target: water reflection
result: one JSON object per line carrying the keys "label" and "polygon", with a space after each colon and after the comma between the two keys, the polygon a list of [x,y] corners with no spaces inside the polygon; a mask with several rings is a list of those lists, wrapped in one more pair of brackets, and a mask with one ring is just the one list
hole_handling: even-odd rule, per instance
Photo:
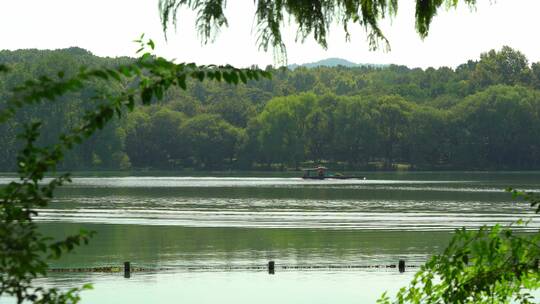
{"label": "water reflection", "polygon": [[[125,279],[120,275],[108,275],[98,274],[69,276],[66,280],[64,275],[51,277],[51,280],[44,281],[43,285],[53,285],[67,288],[75,284],[93,283],[94,289],[83,293],[82,303],[134,303],[199,303],[203,304],[226,303],[310,303],[373,303],[385,291],[395,292],[400,288],[403,282],[411,279],[413,273],[400,274],[396,271],[374,271],[358,272],[354,271],[302,272],[278,272],[274,275],[269,275],[265,272],[178,272],[155,274],[135,274],[129,279]],[[0,299],[0,303],[13,303],[6,299]]]}
{"label": "water reflection", "polygon": [[71,254],[59,261],[55,261],[52,267],[97,267],[107,265],[122,266],[124,261],[131,261],[135,267],[146,267],[184,269],[194,266],[264,266],[270,260],[275,260],[278,265],[323,265],[327,264],[356,265],[378,265],[395,264],[401,258],[406,258],[408,264],[422,263],[429,254],[439,251],[446,243],[452,234],[445,232],[408,232],[304,229],[256,229],[234,228],[196,228],[168,226],[117,225],[49,223],[40,225],[44,233],[58,237],[71,234],[82,228],[94,230],[97,234],[90,244],[76,250],[75,254]]}

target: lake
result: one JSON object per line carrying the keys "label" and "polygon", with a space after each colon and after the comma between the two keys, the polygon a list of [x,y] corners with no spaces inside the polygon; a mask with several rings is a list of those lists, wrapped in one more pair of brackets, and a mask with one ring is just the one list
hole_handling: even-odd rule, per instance
{"label": "lake", "polygon": [[[503,189],[510,186],[529,191],[540,192],[540,172],[415,172],[367,173],[365,180],[336,180],[318,181],[253,173],[245,176],[226,177],[222,176],[138,176],[76,177],[72,184],[60,189],[56,201],[39,213],[40,228],[47,234],[59,237],[75,232],[82,228],[98,232],[90,244],[52,264],[52,268],[77,268],[111,266],[121,266],[125,260],[150,271],[136,272],[127,280],[121,273],[54,273],[39,283],[49,286],[70,287],[92,282],[95,290],[83,292],[83,303],[169,303],[173,301],[187,303],[373,303],[384,290],[395,292],[410,280],[415,270],[431,255],[441,251],[449,240],[454,229],[464,226],[472,228],[497,223],[509,223],[519,218],[536,218],[527,203],[514,201]],[[395,264],[403,258],[409,266],[404,273],[386,266]],[[270,260],[276,261],[276,273],[270,276],[265,267]],[[0,184],[9,183],[11,176],[0,177]],[[532,221],[530,228],[540,228],[538,221]],[[10,303],[9,299],[2,299],[1,303]]]}

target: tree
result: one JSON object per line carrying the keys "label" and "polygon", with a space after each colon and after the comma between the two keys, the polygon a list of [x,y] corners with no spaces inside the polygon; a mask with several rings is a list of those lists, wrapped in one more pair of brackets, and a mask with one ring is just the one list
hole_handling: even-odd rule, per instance
{"label": "tree", "polygon": [[374,147],[377,140],[377,133],[374,116],[375,116],[374,110],[365,98],[355,96],[341,100],[338,104],[334,112],[335,129],[334,140],[334,153],[338,159],[345,161],[354,166],[367,162],[374,152]]}
{"label": "tree", "polygon": [[256,119],[257,123],[252,124],[256,126],[258,132],[256,136],[260,150],[268,164],[275,162],[280,163],[287,163],[294,162],[295,154],[299,152],[295,149],[303,145],[297,142],[303,139],[297,136],[298,131],[293,118],[292,110],[289,104],[293,97],[281,97],[272,99],[267,105],[263,111]]}
{"label": "tree", "polygon": [[532,79],[533,86],[537,89],[540,89],[540,62],[536,62],[531,65],[532,73],[533,74]]}
{"label": "tree", "polygon": [[457,146],[459,155],[457,155],[458,159],[467,161],[467,166],[475,166],[482,169],[491,168],[497,168],[502,169],[511,164],[515,168],[525,168],[535,162],[539,156],[533,153],[538,150],[533,147],[536,143],[537,127],[540,123],[539,117],[540,99],[538,92],[519,86],[509,86],[499,85],[490,87],[484,91],[475,94],[468,97],[454,109],[455,124],[460,125]]}
{"label": "tree", "polygon": [[183,113],[174,111],[164,107],[154,111],[136,111],[130,114],[127,120],[126,151],[133,165],[138,168],[149,167],[163,169],[174,167],[175,163],[186,156],[186,148],[181,136],[181,124],[188,118]]}
{"label": "tree", "polygon": [[187,120],[182,126],[181,131],[182,136],[186,142],[186,146],[191,148],[192,154],[199,164],[207,168],[215,168],[221,166],[225,158],[231,163],[235,158],[240,146],[245,140],[245,135],[244,131],[227,123],[224,119],[217,115],[203,114]]}
{"label": "tree", "polygon": [[249,119],[253,118],[256,114],[255,106],[248,100],[239,96],[235,98],[221,98],[212,102],[207,108],[207,112],[219,115],[229,123],[237,127],[245,128]]}
{"label": "tree", "polygon": [[319,107],[317,107],[305,118],[306,122],[305,137],[307,141],[306,145],[307,147],[309,157],[315,161],[318,162],[323,159],[328,159],[330,155],[328,154],[331,144],[333,131],[330,113],[328,113]]}
{"label": "tree", "polygon": [[[271,99],[262,112],[257,118],[258,133],[257,137],[260,146],[261,152],[265,154],[264,158],[271,162],[287,163],[297,168],[300,162],[304,160],[306,156],[306,148],[308,128],[306,119],[316,107],[317,99],[314,94],[301,94]],[[311,136],[315,135],[310,132]]]}
{"label": "tree", "polygon": [[376,112],[375,115],[376,127],[378,131],[378,135],[381,140],[381,147],[385,160],[385,168],[391,168],[393,163],[396,148],[398,144],[403,144],[405,133],[409,123],[409,118],[411,110],[411,105],[406,102],[402,97],[394,95],[379,97],[374,105],[373,105]]}
{"label": "tree", "polygon": [[483,88],[491,85],[500,84],[514,85],[519,84],[527,85],[531,83],[531,71],[526,56],[520,52],[513,49],[507,46],[503,46],[503,48],[499,51],[492,50],[486,53],[482,53],[480,61],[476,65],[472,75],[472,81],[476,87]]}
{"label": "tree", "polygon": [[127,154],[130,160],[132,165],[136,168],[144,167],[148,164],[148,160],[152,159],[156,156],[160,157],[164,157],[155,151],[155,147],[152,143],[152,139],[150,133],[151,128],[149,115],[142,111],[136,111],[128,115],[126,126],[126,140],[125,142]]}
{"label": "tree", "polygon": [[449,159],[449,153],[450,135],[453,130],[449,130],[447,115],[449,114],[445,111],[423,106],[425,107],[414,107],[410,117],[409,123],[405,137],[408,155],[411,164],[416,167],[420,167],[424,166],[435,167],[447,163]]}
{"label": "tree", "polygon": [[152,140],[163,153],[166,156],[164,160],[171,161],[176,159],[180,159],[185,156],[185,145],[181,136],[181,124],[188,118],[182,113],[164,109],[162,109],[151,116],[151,128]]}

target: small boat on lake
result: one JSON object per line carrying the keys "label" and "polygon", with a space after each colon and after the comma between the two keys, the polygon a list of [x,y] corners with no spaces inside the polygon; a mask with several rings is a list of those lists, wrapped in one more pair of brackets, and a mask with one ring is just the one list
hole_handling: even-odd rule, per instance
{"label": "small boat on lake", "polygon": [[302,179],[307,179],[322,180],[329,179],[357,179],[364,180],[367,178],[363,176],[352,176],[344,175],[340,173],[330,173],[326,167],[319,166],[315,168],[310,168],[302,169],[303,173]]}

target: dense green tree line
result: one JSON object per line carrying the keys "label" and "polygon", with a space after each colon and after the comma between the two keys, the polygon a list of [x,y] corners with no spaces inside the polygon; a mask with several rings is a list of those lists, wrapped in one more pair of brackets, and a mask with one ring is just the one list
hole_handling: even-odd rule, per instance
{"label": "dense green tree line", "polygon": [[[341,168],[354,169],[372,168],[376,165],[389,168],[398,163],[406,163],[417,169],[540,169],[540,63],[530,64],[523,54],[508,47],[483,53],[479,61],[470,61],[455,68],[415,69],[394,65],[383,67],[327,67],[272,70],[273,78],[233,86],[223,83],[188,82],[187,92],[176,89],[170,90],[158,104],[137,109],[122,120],[113,123],[69,154],[61,165],[65,169],[123,169],[136,168],[172,169],[193,168],[205,169],[299,167],[308,162],[329,162]],[[66,95],[56,102],[30,107],[17,113],[16,119],[0,127],[0,170],[12,170],[17,146],[15,135],[22,122],[37,118],[44,120],[41,143],[51,143],[58,133],[78,124],[84,111],[103,101],[89,96],[112,93],[134,84],[96,82],[80,93]],[[0,107],[7,97],[7,92],[21,82],[44,75],[54,75],[61,70],[68,75],[77,72],[79,67],[114,66],[133,60],[129,58],[100,58],[78,48],[53,51],[0,51],[0,63],[9,65],[12,72],[0,79]]]}

